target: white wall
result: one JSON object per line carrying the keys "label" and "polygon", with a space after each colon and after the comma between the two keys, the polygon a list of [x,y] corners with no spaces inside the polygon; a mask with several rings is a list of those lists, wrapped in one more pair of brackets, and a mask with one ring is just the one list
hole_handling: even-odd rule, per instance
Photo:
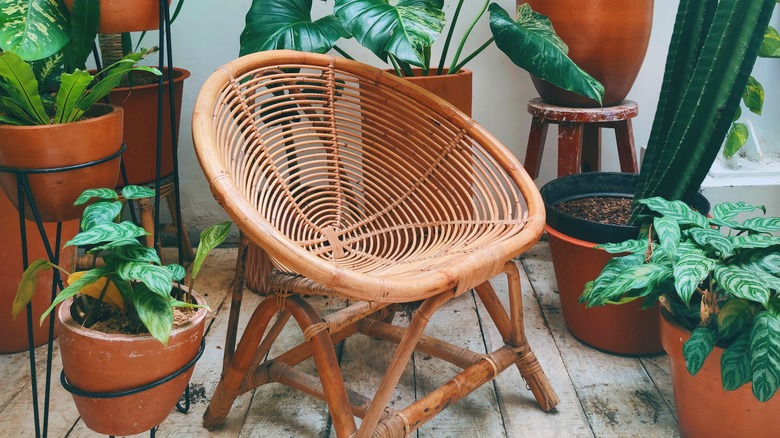
{"label": "white wall", "polygon": [[[192,76],[185,85],[180,144],[180,154],[184,220],[192,230],[197,231],[223,218],[224,213],[213,200],[193,153],[189,121],[197,92],[202,84],[215,68],[238,56],[239,37],[244,25],[244,18],[251,0],[212,1],[208,0],[189,0],[173,27],[175,64],[191,70]],[[474,118],[495,135],[522,160],[524,155],[531,118],[526,111],[527,100],[537,95],[526,72],[516,67],[493,45],[467,66],[474,71]],[[661,84],[666,54],[676,10],[676,2],[656,1],[653,31],[647,56],[636,83],[628,98],[639,103],[640,113],[634,121],[635,144],[642,146],[647,142]],[[552,128],[538,183],[542,184],[556,176],[555,129]],[[603,170],[618,170],[614,139],[608,131],[603,140]],[[488,39],[490,35],[487,13],[477,25],[464,52],[468,53]],[[380,62],[370,53],[350,41],[340,45],[359,60],[380,66]],[[462,12],[462,17],[471,17],[482,2],[468,0]],[[331,7],[332,1],[326,3],[314,0],[319,15]],[[509,11],[514,10],[515,0],[498,0],[499,4]],[[761,76],[765,86],[778,76],[774,71]],[[768,110],[763,120],[774,129],[778,129],[775,116],[770,119]],[[445,12],[450,17],[454,8],[455,0],[446,0]],[[469,20],[462,18],[458,27],[461,35]],[[780,96],[779,89],[771,91],[773,96]],[[152,45],[154,35],[146,43]],[[771,68],[776,69],[780,61]]]}

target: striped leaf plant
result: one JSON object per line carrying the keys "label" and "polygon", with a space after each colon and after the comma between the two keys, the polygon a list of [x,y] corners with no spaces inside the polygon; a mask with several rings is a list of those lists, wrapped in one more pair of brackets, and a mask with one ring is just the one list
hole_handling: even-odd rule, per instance
{"label": "striped leaf plant", "polygon": [[683,353],[688,371],[695,376],[716,344],[725,349],[721,361],[722,387],[726,390],[734,390],[751,381],[755,399],[764,402],[772,398],[780,385],[780,235],[780,218],[757,216],[739,221],[737,215],[748,215],[757,210],[766,211],[763,206],[755,206],[742,202],[718,204],[712,211],[712,217],[708,218],[679,201],[668,201],[659,197],[637,201],[654,214],[645,221],[649,224],[643,238],[598,246],[612,254],[626,254],[610,261],[596,279],[588,283],[580,300],[588,306],[625,303],[642,297],[647,307],[658,301],[671,313],[676,320],[691,331],[691,338],[684,344]]}
{"label": "striped leaf plant", "polygon": [[[112,189],[93,189],[85,191],[76,201],[77,206],[93,201],[84,211],[81,222],[81,231],[65,246],[88,246],[87,252],[102,256],[104,264],[85,271],[69,273],[61,267],[46,260],[37,260],[31,263],[22,276],[12,308],[14,318],[27,306],[36,290],[37,274],[42,271],[55,268],[67,276],[68,286],[62,290],[41,317],[41,323],[56,306],[69,298],[79,296],[80,311],[73,317],[85,327],[89,327],[99,320],[103,305],[117,307],[127,318],[131,332],[148,332],[166,346],[173,324],[173,308],[178,307],[187,308],[208,307],[197,305],[188,294],[173,286],[185,280],[186,269],[178,264],[163,265],[156,251],[141,244],[137,238],[147,235],[144,229],[129,221],[120,221],[123,201],[154,197],[154,190],[137,186],[125,186],[120,194]],[[204,230],[190,276],[189,288],[191,288],[209,251],[224,241],[230,230],[231,222],[224,222]]]}

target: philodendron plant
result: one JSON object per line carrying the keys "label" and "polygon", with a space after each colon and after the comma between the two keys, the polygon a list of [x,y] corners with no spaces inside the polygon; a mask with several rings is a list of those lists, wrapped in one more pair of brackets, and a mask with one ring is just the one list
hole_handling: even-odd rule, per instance
{"label": "philodendron plant", "polygon": [[[494,42],[517,65],[532,74],[558,86],[601,102],[604,91],[603,86],[579,67],[567,56],[568,48],[555,32],[548,18],[533,11],[527,3],[519,6],[516,21],[499,5],[486,0],[480,4],[479,12],[470,20],[446,71],[444,67],[457,23],[465,0],[458,0],[437,66],[432,60],[432,47],[445,25],[444,0],[400,0],[394,3],[383,0],[334,0],[334,13],[312,21],[312,0],[254,0],[246,16],[246,24],[241,36],[240,56],[265,50],[286,49],[309,52],[325,53],[333,49],[352,60],[350,55],[336,45],[340,39],[355,37],[359,43],[394,68],[399,76],[414,76],[413,67],[420,67],[424,76],[455,73]],[[461,56],[463,48],[477,22],[489,10],[492,36],[469,55]]]}
{"label": "philodendron plant", "polygon": [[780,386],[780,237],[769,234],[780,231],[780,218],[756,216],[740,222],[735,219],[736,215],[766,209],[741,202],[720,204],[713,207],[711,219],[695,211],[680,201],[668,201],[657,197],[637,201],[660,216],[652,217],[648,238],[598,246],[612,254],[631,253],[611,260],[596,280],[587,284],[580,300],[590,306],[625,302],[644,297],[648,305],[659,300],[680,324],[691,330],[691,337],[682,347],[688,371],[695,376],[715,345],[725,348],[721,360],[722,385],[725,390],[734,390],[751,381],[755,398],[762,402],[769,400]]}
{"label": "philodendron plant", "polygon": [[[74,204],[81,205],[93,199],[98,200],[85,208],[82,218],[80,231],[66,246],[91,246],[89,253],[102,255],[104,265],[85,271],[70,273],[46,260],[35,260],[24,272],[12,308],[14,317],[20,313],[30,301],[36,289],[37,273],[41,271],[56,268],[67,276],[68,286],[62,290],[41,317],[41,323],[56,306],[69,298],[81,294],[77,302],[79,309],[74,319],[87,328],[99,320],[102,305],[115,306],[128,318],[128,328],[133,332],[147,331],[166,346],[173,324],[173,311],[174,307],[191,308],[200,307],[189,294],[174,286],[185,279],[185,268],[177,264],[163,265],[156,251],[141,244],[137,239],[147,234],[144,229],[128,221],[117,222],[124,205],[117,192],[111,189],[92,189],[84,192]],[[210,227],[203,231],[193,266],[188,291],[192,288],[203,262],[209,251],[224,241],[231,227],[232,222],[225,222]],[[133,200],[155,196],[152,189],[132,185],[122,188],[122,199]]]}

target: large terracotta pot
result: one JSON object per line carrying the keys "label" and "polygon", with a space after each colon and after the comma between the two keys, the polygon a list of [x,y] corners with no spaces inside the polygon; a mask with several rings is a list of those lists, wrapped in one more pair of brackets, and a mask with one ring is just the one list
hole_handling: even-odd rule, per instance
{"label": "large terracotta pot", "polygon": [[[123,155],[123,160],[129,183],[138,185],[153,182],[156,176],[158,85],[158,83],[129,87],[116,87],[109,95],[110,102],[124,108],[124,137],[127,149]],[[170,117],[169,83],[166,70],[163,74],[164,79],[163,90],[161,176],[165,177],[173,173],[172,131]],[[175,67],[173,72],[175,120],[175,132],[179,132],[184,80],[190,77],[190,71]]]}
{"label": "large terracotta pot", "polygon": [[[172,331],[167,348],[149,334],[136,335],[108,334],[84,328],[74,321],[71,316],[72,298],[61,304],[58,314],[61,329],[59,339],[64,372],[69,384],[82,391],[99,392],[113,392],[137,388],[170,375],[181,368],[196,356],[204,333],[206,310],[199,308],[189,323]],[[190,367],[187,371],[161,385],[140,393],[116,398],[90,398],[72,395],[79,413],[86,426],[96,432],[106,435],[131,435],[146,432],[163,422],[186,389],[194,367]],[[203,298],[193,292],[199,304],[205,304]]]}
{"label": "large terracotta pot", "polygon": [[605,251],[593,248],[596,244],[571,237],[557,231],[548,225],[545,229],[547,234],[553,259],[554,270],[564,319],[570,332],[581,341],[591,346],[607,352],[630,355],[642,355],[658,353],[662,351],[659,335],[658,305],[646,310],[641,309],[641,299],[620,306],[610,305],[587,308],[578,301],[584,289],[585,284],[598,276],[608,261],[615,256]]}
{"label": "large terracotta pot", "polygon": [[[159,0],[100,0],[100,18],[99,33],[117,33],[152,30],[158,29],[160,26]],[[74,0],[64,0],[70,11]]]}
{"label": "large terracotta pot", "polygon": [[[13,353],[27,350],[28,346],[26,312],[22,312],[15,320],[11,315],[12,304],[23,272],[21,238],[19,231],[19,217],[18,212],[10,201],[4,194],[0,194],[0,229],[4,233],[0,247],[0,334],[0,353]],[[51,303],[52,270],[39,273],[36,291],[32,301],[34,346],[43,345],[48,339],[49,317],[39,326],[38,318]],[[27,220],[26,223],[29,261],[48,258],[42,240],[34,222]],[[75,264],[76,247],[63,247],[60,254],[60,265],[69,272]],[[79,220],[62,223],[62,244],[72,238],[78,232]],[[45,224],[45,228],[51,247],[55,250],[56,224]]]}
{"label": "large terracotta pot", "polygon": [[[625,99],[637,77],[646,53],[652,28],[653,0],[516,0],[516,4],[529,3],[533,10],[549,17],[557,33],[569,48],[569,57],[583,69],[602,83],[606,89],[603,106],[616,106]],[[532,77],[537,90],[545,101],[556,105],[572,107],[599,107],[597,102],[562,89],[544,81]]]}
{"label": "large terracotta pot", "polygon": [[[73,123],[31,126],[20,126],[0,125],[0,165],[17,169],[45,169],[83,164],[103,159],[119,152],[122,146],[122,108],[110,105],[96,104],[89,113],[90,117]],[[119,173],[120,159],[118,155],[111,160],[84,168],[53,173],[29,174],[28,180],[41,217],[46,223],[78,219],[86,206],[73,206],[74,202],[84,190],[93,188],[114,187]],[[12,173],[1,173],[0,184],[14,205],[18,207],[16,178]],[[25,215],[30,219],[34,218],[28,202],[25,202]]]}
{"label": "large terracotta pot", "polygon": [[673,321],[666,310],[662,309],[660,318],[661,337],[663,346],[669,357],[671,376],[679,429],[682,437],[736,437],[769,438],[778,436],[778,417],[780,413],[780,396],[776,395],[765,404],[755,400],[750,382],[734,391],[724,391],[722,387],[720,362],[723,349],[716,346],[705,361],[703,366],[695,376],[691,376],[687,370],[682,353],[683,344],[690,338],[690,332]]}

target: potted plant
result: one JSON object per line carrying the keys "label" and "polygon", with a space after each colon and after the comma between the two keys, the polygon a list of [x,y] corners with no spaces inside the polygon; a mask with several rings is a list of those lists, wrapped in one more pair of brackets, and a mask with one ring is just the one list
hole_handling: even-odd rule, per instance
{"label": "potted plant", "polygon": [[[203,335],[207,304],[192,288],[206,254],[226,238],[232,223],[227,222],[210,227],[203,232],[188,287],[179,283],[185,278],[185,269],[177,264],[164,265],[155,251],[140,244],[137,238],[147,234],[144,229],[130,222],[117,222],[123,205],[114,189],[86,190],[75,202],[81,206],[96,198],[85,210],[81,222],[81,230],[66,246],[91,246],[90,253],[101,254],[104,264],[87,271],[70,273],[46,260],[34,261],[23,275],[13,307],[14,315],[18,314],[32,298],[37,273],[54,267],[65,274],[69,285],[61,291],[41,317],[41,321],[60,304],[57,314],[61,329],[59,339],[63,364],[63,381],[71,391],[82,419],[91,430],[107,435],[130,435],[149,430],[164,420],[187,386]],[[125,186],[121,192],[123,200],[134,200],[154,196],[154,190],[136,186]],[[170,381],[157,382],[178,372],[182,372]],[[152,386],[143,392],[132,393],[136,388]]]}
{"label": "potted plant", "polygon": [[[599,246],[612,254],[629,254],[612,259],[595,281],[588,283],[581,299],[586,305],[621,304],[643,298],[645,305],[660,300],[663,305],[661,320],[662,343],[669,357],[679,426],[682,436],[775,436],[780,399],[772,398],[780,385],[780,237],[770,235],[780,230],[780,218],[759,216],[737,221],[736,215],[764,208],[740,202],[715,205],[709,219],[682,202],[655,197],[638,202],[654,213],[646,237]],[[709,413],[717,413],[719,421],[714,421]]]}
{"label": "potted plant", "polygon": [[[734,117],[764,36],[775,2],[770,0],[721,0],[716,3],[705,0],[681,0],[669,50],[661,93],[647,149],[639,175],[630,185],[619,188],[620,181],[604,181],[624,177],[593,173],[574,175],[564,181],[554,180],[541,189],[549,219],[556,216],[555,208],[564,200],[555,194],[568,192],[556,188],[563,185],[576,187],[576,198],[591,198],[593,194],[606,192],[639,199],[661,196],[669,200],[693,199],[718,152]],[[637,354],[650,353],[661,349],[658,327],[653,311],[643,315],[637,304],[621,309],[587,309],[575,303],[586,282],[595,278],[610,256],[602,250],[594,248],[597,243],[613,243],[627,239],[610,229],[601,241],[587,234],[576,237],[548,222],[547,229],[559,292],[580,311],[590,315],[583,327],[596,327],[602,312],[609,312],[616,322],[609,329],[612,334],[596,333],[591,336],[575,333],[580,338],[586,336],[598,340],[611,336],[628,340],[645,337],[644,333],[653,333],[653,342],[645,345],[628,345],[616,351],[602,345],[595,346],[610,351]],[[635,202],[630,208],[628,224],[636,226],[641,210]],[[711,12],[712,20],[701,20],[703,10]],[[571,280],[566,277],[570,274],[580,275]]]}

